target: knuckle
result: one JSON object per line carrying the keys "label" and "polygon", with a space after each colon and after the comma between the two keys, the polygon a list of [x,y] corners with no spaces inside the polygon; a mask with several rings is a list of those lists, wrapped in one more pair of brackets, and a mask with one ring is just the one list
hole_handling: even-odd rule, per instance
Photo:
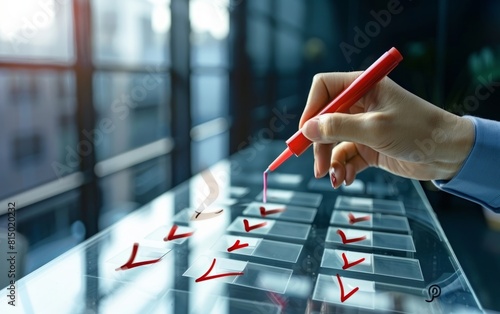
{"label": "knuckle", "polygon": [[322,82],[325,76],[325,73],[318,73],[313,76],[313,84],[317,84],[318,82]]}
{"label": "knuckle", "polygon": [[376,112],[365,116],[363,123],[366,134],[370,136],[373,139],[378,139],[386,137],[391,131],[392,127],[393,121],[390,117],[385,114],[381,112]]}
{"label": "knuckle", "polygon": [[323,122],[319,125],[321,125],[320,130],[321,135],[326,139],[333,139],[335,135],[339,133],[341,124],[340,120],[335,118],[336,117],[332,114],[327,114],[329,115],[326,115],[322,118]]}
{"label": "knuckle", "polygon": [[322,73],[318,73],[314,75],[313,78],[313,82],[318,80],[321,79],[322,75]]}

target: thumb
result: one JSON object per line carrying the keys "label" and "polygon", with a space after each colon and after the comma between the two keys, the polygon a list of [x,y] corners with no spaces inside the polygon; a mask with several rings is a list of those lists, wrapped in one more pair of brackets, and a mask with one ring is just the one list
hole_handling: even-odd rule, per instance
{"label": "thumb", "polygon": [[368,118],[369,113],[350,114],[338,113],[331,114],[323,114],[312,118],[305,123],[302,129],[303,134],[311,141],[321,143],[333,143],[345,141],[353,142],[369,146],[374,146],[376,138],[376,128],[372,119]]}

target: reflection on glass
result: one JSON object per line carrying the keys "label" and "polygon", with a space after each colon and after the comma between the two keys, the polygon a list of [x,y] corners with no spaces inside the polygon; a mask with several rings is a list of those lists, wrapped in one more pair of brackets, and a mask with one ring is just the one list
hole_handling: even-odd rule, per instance
{"label": "reflection on glass", "polygon": [[18,59],[34,61],[34,59],[68,63],[72,61],[74,57],[74,50],[72,38],[73,31],[72,10],[72,1],[48,0],[43,1],[31,0],[16,1],[0,0],[0,58]]}
{"label": "reflection on glass", "polygon": [[74,172],[78,170],[77,137],[75,126],[75,116],[76,104],[74,88],[74,76],[68,72],[12,70],[0,70],[0,121],[2,128],[0,135],[0,171],[3,179],[0,184],[0,198],[25,190],[29,188]]}
{"label": "reflection on glass", "polygon": [[111,1],[92,1],[93,23],[93,41],[94,57],[97,64],[108,63],[117,64],[164,64],[169,62],[168,36],[170,28],[170,0],[142,1],[128,0],[124,1],[113,0]]}
{"label": "reflection on glass", "polygon": [[98,115],[96,123],[96,129],[102,137],[95,136],[96,154],[98,160],[102,160],[166,137],[169,133],[168,122],[168,93],[169,79],[166,75],[158,73],[129,74],[125,73],[108,73],[98,72],[94,78],[95,104]]}

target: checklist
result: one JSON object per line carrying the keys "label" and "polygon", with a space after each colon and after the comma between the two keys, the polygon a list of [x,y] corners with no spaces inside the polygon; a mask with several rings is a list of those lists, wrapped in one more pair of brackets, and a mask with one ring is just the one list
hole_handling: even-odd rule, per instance
{"label": "checklist", "polygon": [[304,224],[280,221],[270,219],[252,218],[247,218],[240,216],[235,219],[227,229],[227,231],[231,231],[241,233],[255,235],[261,235],[272,236],[284,239],[294,239],[303,240],[307,239],[311,226]]}
{"label": "checklist", "polygon": [[322,259],[321,267],[340,270],[347,270],[355,272],[359,272],[385,276],[402,278],[422,281],[424,279],[421,270],[419,261],[415,259],[382,255],[369,253],[364,253],[353,251],[334,249],[325,249]]}
{"label": "checklist", "polygon": [[316,208],[298,206],[283,204],[269,203],[251,202],[243,212],[244,215],[272,218],[278,220],[285,220],[297,222],[312,223],[315,217],[317,212]]}
{"label": "checklist", "polygon": [[339,245],[341,246],[346,245],[369,248],[375,248],[399,251],[416,252],[415,247],[412,237],[408,235],[397,234],[365,230],[360,230],[351,228],[337,227],[329,227],[327,233],[325,241],[328,244]]}
{"label": "checklist", "polygon": [[410,227],[407,218],[403,216],[375,213],[363,213],[355,211],[335,210],[331,216],[330,225],[334,225],[365,229],[374,229],[384,231],[392,231],[406,233],[410,233]]}
{"label": "checklist", "polygon": [[196,282],[200,282],[212,279],[221,278],[223,282],[252,288],[280,293],[284,293],[287,287],[289,281],[292,274],[292,270],[279,267],[275,267],[257,263],[253,263],[223,258],[201,256],[195,261],[183,275],[183,276],[195,278]]}
{"label": "checklist", "polygon": [[370,198],[359,197],[343,196],[339,196],[336,200],[334,209],[378,213],[382,213],[400,215],[405,215],[405,210],[404,205],[401,201],[393,200],[376,199]]}

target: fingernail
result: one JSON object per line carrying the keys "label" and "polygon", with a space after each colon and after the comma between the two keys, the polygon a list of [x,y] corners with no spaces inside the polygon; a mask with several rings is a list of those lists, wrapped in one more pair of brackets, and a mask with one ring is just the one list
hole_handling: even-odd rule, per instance
{"label": "fingernail", "polygon": [[302,129],[302,133],[309,139],[313,141],[316,141],[321,139],[321,137],[319,127],[319,118],[317,117],[313,117],[305,123]]}
{"label": "fingernail", "polygon": [[334,172],[334,168],[330,168],[329,173],[332,187],[335,188],[336,181],[336,177]]}
{"label": "fingernail", "polygon": [[319,172],[317,166],[317,162],[315,158],[314,163],[314,174],[317,179],[319,175]]}

